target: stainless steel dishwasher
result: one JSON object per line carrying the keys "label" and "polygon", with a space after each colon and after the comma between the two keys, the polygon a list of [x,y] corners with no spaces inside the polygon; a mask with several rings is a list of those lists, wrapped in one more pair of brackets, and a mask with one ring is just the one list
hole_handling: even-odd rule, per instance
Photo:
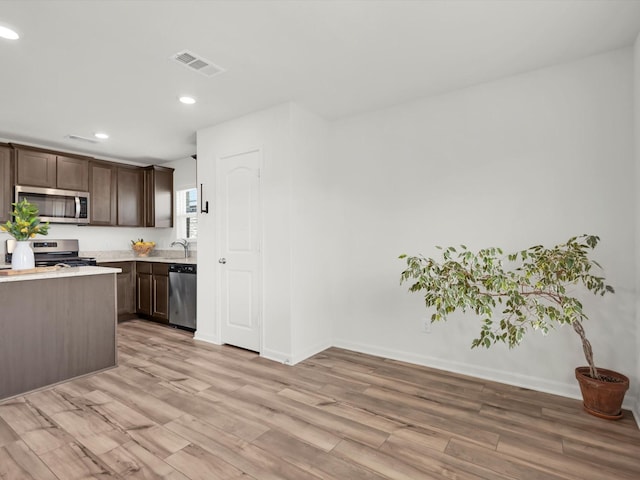
{"label": "stainless steel dishwasher", "polygon": [[169,324],[174,326],[192,331],[196,331],[196,304],[197,294],[196,290],[197,282],[197,266],[193,264],[171,264],[169,267]]}

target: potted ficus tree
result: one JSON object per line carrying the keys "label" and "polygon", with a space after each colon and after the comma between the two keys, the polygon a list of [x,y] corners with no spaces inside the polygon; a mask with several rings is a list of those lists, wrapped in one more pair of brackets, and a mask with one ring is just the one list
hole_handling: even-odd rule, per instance
{"label": "potted ficus tree", "polygon": [[581,285],[594,294],[603,295],[615,292],[603,277],[592,274],[592,270],[601,266],[588,255],[599,243],[600,238],[591,234],[571,238],[565,243],[549,249],[539,245],[505,256],[501,248],[486,248],[474,253],[465,246],[443,248],[443,259],[439,261],[421,256],[401,255],[408,267],[401,273],[401,283],[411,281],[410,292],[423,292],[426,306],[435,310],[431,317],[432,322],[443,320],[457,310],[474,312],[481,320],[480,334],[472,343],[472,348],[480,346],[488,348],[498,342],[505,342],[510,348],[519,345],[528,329],[539,330],[545,334],[556,325],[570,325],[580,338],[588,366],[576,368],[575,374],[580,386],[586,411],[602,418],[615,419],[621,417],[621,407],[625,393],[629,386],[629,379],[620,373],[596,367],[590,342],[586,337],[583,323],[588,317],[583,311],[583,304],[568,292],[568,287]]}

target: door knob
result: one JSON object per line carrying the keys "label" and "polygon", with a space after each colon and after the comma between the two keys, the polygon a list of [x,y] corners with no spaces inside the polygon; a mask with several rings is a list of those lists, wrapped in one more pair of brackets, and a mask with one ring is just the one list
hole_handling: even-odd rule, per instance
{"label": "door knob", "polygon": [[226,258],[221,258],[217,261],[221,264],[226,264],[227,261]]}

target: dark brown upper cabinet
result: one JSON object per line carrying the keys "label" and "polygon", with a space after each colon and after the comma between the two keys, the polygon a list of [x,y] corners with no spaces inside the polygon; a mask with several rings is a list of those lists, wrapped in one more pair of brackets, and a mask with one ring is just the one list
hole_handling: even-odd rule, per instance
{"label": "dark brown upper cabinet", "polygon": [[144,226],[144,170],[138,167],[124,166],[117,166],[117,225],[139,227]]}
{"label": "dark brown upper cabinet", "polygon": [[117,225],[117,170],[115,164],[107,162],[91,161],[89,164],[89,181],[90,203],[90,225]]}
{"label": "dark brown upper cabinet", "polygon": [[13,187],[16,185],[90,192],[90,225],[142,227],[173,227],[174,206],[173,177],[174,169],[157,166],[140,167],[95,159],[78,155],[10,143],[6,144],[0,143],[0,221],[7,221],[13,200]]}
{"label": "dark brown upper cabinet", "polygon": [[168,228],[173,227],[173,214],[174,210],[173,205],[173,177],[174,169],[165,167],[154,166],[144,168],[145,207],[144,222],[146,227],[164,227]]}
{"label": "dark brown upper cabinet", "polygon": [[57,183],[57,188],[80,191],[89,191],[89,161],[85,159],[57,156]]}
{"label": "dark brown upper cabinet", "polygon": [[16,184],[50,188],[56,188],[56,155],[51,153],[20,149],[16,149]]}
{"label": "dark brown upper cabinet", "polygon": [[55,188],[80,191],[89,191],[89,166],[87,158],[64,156],[57,153],[39,149],[29,149],[17,147],[16,152],[16,184],[48,188]]}
{"label": "dark brown upper cabinet", "polygon": [[0,222],[4,222],[10,219],[10,213],[12,210],[11,203],[14,201],[12,197],[13,190],[12,173],[12,150],[9,145],[4,144],[0,144]]}

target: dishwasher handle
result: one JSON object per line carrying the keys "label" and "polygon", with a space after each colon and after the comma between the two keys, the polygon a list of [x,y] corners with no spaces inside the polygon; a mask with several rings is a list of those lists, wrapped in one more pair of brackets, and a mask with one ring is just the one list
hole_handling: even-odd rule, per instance
{"label": "dishwasher handle", "polygon": [[197,265],[193,264],[170,264],[168,269],[169,273],[194,274],[197,274]]}

